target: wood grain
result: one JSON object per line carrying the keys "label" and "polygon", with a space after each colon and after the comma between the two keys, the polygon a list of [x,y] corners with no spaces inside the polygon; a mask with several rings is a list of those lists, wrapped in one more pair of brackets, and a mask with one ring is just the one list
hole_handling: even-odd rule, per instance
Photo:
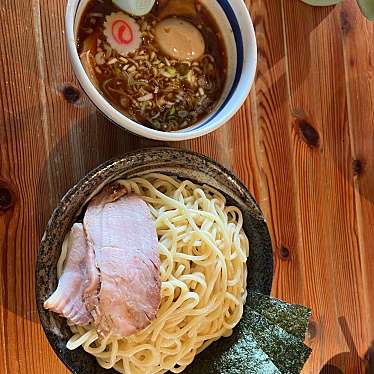
{"label": "wood grain", "polygon": [[[363,303],[362,295],[356,291],[362,289],[362,273],[357,256],[358,246],[355,234],[356,224],[352,179],[350,145],[347,116],[347,99],[345,93],[343,55],[339,24],[336,15],[328,8],[312,13],[305,4],[284,1],[284,9],[286,30],[289,55],[290,106],[296,120],[294,128],[294,159],[299,198],[300,224],[302,228],[302,245],[305,259],[304,266],[306,299],[313,309],[314,317],[318,327],[319,339],[314,342],[314,365],[310,361],[309,368],[313,373],[332,357],[345,350],[346,344],[339,327],[338,318],[344,316],[357,339],[356,343],[362,348],[366,342],[365,331],[358,321]],[[313,146],[307,132],[300,127],[301,121],[315,131],[320,140],[318,146]],[[335,214],[325,214],[326,210]],[[342,270],[333,272],[333,268]],[[295,33],[295,29],[302,31]],[[339,287],[339,292],[334,291]]]}
{"label": "wood grain", "polygon": [[[254,152],[258,161],[257,169],[252,170],[259,175],[259,188],[256,196],[267,219],[273,241],[275,265],[275,279],[273,291],[293,302],[302,301],[302,288],[287,288],[288,283],[296,284],[301,282],[300,265],[302,258],[297,253],[299,238],[297,218],[297,199],[294,182],[291,141],[289,124],[290,114],[288,105],[287,72],[285,43],[281,2],[253,1],[248,4],[253,14],[258,44],[258,70],[256,82],[251,95],[252,123],[254,138]],[[286,259],[284,252],[288,254]]]}
{"label": "wood grain", "polygon": [[373,46],[374,24],[368,22],[360,16],[355,5],[345,1],[340,10],[340,20],[342,33],[345,69],[345,81],[348,99],[348,108],[349,130],[351,139],[352,171],[354,179],[355,205],[358,223],[357,234],[359,246],[359,252],[357,256],[361,264],[363,281],[362,290],[364,305],[362,316],[367,328],[367,343],[374,344],[374,311],[371,305],[373,298],[374,283],[373,262],[373,255],[371,249],[374,232],[374,160],[373,156],[374,142],[374,130],[372,125],[374,121],[374,112],[373,108],[374,98],[374,50]]}
{"label": "wood grain", "polygon": [[0,240],[1,255],[0,259],[1,279],[0,308],[1,328],[0,336],[1,352],[0,371],[7,373],[19,373],[28,371],[51,370],[49,357],[40,353],[39,346],[34,342],[40,342],[48,349],[38,323],[34,298],[34,286],[33,271],[39,238],[37,224],[36,199],[37,177],[39,173],[39,165],[45,162],[46,156],[42,121],[43,105],[39,98],[42,85],[39,79],[36,37],[33,25],[33,10],[30,3],[17,3],[9,1],[2,1],[0,8],[2,22],[0,26],[1,44],[0,48],[1,64],[0,75],[1,109],[0,116],[1,128],[0,132],[1,154],[0,167],[1,201],[10,201],[0,212],[1,235]]}
{"label": "wood grain", "polygon": [[[201,139],[169,145],[192,149],[212,157],[236,173],[247,185],[258,201],[267,220],[273,241],[275,265],[273,294],[288,301],[313,307],[313,319],[307,339],[314,351],[303,372],[309,374],[329,372],[328,366],[335,365],[347,373],[364,373],[366,355],[374,339],[374,253],[372,249],[374,232],[374,26],[363,18],[355,2],[347,0],[337,7],[313,8],[295,0],[246,0],[256,28],[259,56],[257,77],[250,95],[238,114],[221,129]],[[64,38],[64,2],[56,0],[3,1],[0,6],[0,145],[0,373],[11,374],[67,373],[50,348],[39,325],[34,298],[34,268],[38,245],[46,223],[53,209],[66,190],[90,170],[104,161],[132,149],[161,144],[134,136],[112,125],[98,113],[79,88],[69,63]]]}

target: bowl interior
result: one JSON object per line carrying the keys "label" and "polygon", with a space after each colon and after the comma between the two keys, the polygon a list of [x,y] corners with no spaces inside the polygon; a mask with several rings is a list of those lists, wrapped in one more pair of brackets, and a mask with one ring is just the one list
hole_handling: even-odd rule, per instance
{"label": "bowl interior", "polygon": [[[239,207],[243,213],[244,219],[244,229],[250,241],[250,255],[247,263],[248,271],[247,290],[270,294],[273,274],[273,263],[271,242],[266,224],[259,208],[243,184],[231,173],[213,161],[203,156],[191,152],[166,148],[157,148],[130,153],[119,159],[113,160],[101,166],[89,174],[67,193],[51,217],[42,240],[38,257],[36,272],[36,300],[41,322],[50,343],[58,356],[73,373],[102,374],[111,374],[117,371],[102,369],[93,357],[86,353],[81,348],[71,352],[66,348],[66,344],[71,335],[65,319],[43,309],[43,303],[57,287],[57,263],[64,238],[82,209],[89,200],[106,184],[121,177],[126,178],[151,172],[160,172],[192,180],[201,184],[207,184],[219,190],[226,196],[229,204]],[[208,354],[213,354],[219,341],[208,348]],[[188,368],[183,372],[188,374]],[[199,359],[198,355],[195,360]]]}
{"label": "bowl interior", "polygon": [[[237,22],[236,18],[224,2],[227,0],[200,0],[210,12],[220,29],[222,34],[227,55],[227,78],[222,93],[213,110],[210,114],[194,125],[186,129],[179,130],[179,132],[187,132],[202,126],[210,120],[218,109],[225,102],[231,91],[236,78],[238,75],[242,67],[240,60],[238,66],[238,57],[237,44],[241,51],[243,48],[241,40],[235,40],[239,38],[236,30],[234,33],[232,25],[237,26]],[[90,0],[80,0],[74,22],[74,29],[75,43],[77,38],[80,21],[86,7]]]}
{"label": "bowl interior", "polygon": [[68,45],[75,72],[84,90],[96,106],[112,121],[140,135],[159,140],[180,140],[202,135],[213,130],[226,121],[238,110],[248,93],[254,78],[256,63],[256,43],[252,23],[244,3],[231,3],[227,0],[201,0],[209,10],[221,30],[228,58],[226,82],[221,96],[212,112],[197,123],[190,127],[170,133],[166,133],[148,128],[135,122],[113,107],[110,103],[95,87],[85,72],[76,49],[76,40],[79,23],[86,5],[91,0],[68,0],[66,23]]}

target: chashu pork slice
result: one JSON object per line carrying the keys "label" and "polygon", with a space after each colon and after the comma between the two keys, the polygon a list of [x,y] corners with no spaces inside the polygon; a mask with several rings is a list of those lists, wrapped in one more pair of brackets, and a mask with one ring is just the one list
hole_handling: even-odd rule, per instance
{"label": "chashu pork slice", "polygon": [[144,201],[135,195],[127,195],[125,190],[111,186],[92,199],[88,206],[84,219],[84,228],[89,249],[94,252],[97,269],[100,275],[100,286],[96,295],[92,293],[84,300],[88,300],[88,308],[93,315],[96,328],[100,336],[106,336],[110,334],[114,336],[125,337],[133,334],[147,327],[156,316],[160,301],[161,283],[157,233],[155,224],[151,217],[150,210]]}
{"label": "chashu pork slice", "polygon": [[59,280],[57,289],[44,303],[45,308],[57,313],[68,319],[69,323],[76,325],[86,325],[93,320],[91,314],[89,313],[83,300],[83,291],[85,287],[86,267],[86,260],[87,248],[85,236],[82,224],[76,222],[73,226],[69,235],[67,253],[63,272]]}

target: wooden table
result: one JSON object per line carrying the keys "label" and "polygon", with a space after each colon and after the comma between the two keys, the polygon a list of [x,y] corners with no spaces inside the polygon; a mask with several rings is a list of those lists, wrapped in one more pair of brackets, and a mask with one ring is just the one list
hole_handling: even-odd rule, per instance
{"label": "wooden table", "polygon": [[[258,74],[250,96],[238,114],[222,129],[201,139],[173,145],[195,150],[210,156],[234,171],[252,191],[267,218],[274,246],[275,270],[273,294],[290,302],[305,304],[313,308],[313,318],[307,338],[314,351],[303,373],[340,373],[328,368],[327,362],[341,368],[347,365],[345,373],[364,373],[365,360],[374,339],[374,50],[374,24],[365,21],[354,1],[347,0],[335,8],[313,8],[295,0],[249,0],[248,4],[256,27],[259,55]],[[49,216],[63,194],[87,172],[104,161],[132,149],[155,145],[157,143],[136,137],[110,124],[95,109],[77,87],[66,50],[64,38],[64,0],[0,0],[0,47],[0,146],[0,374],[61,374],[67,372],[49,347],[39,323],[34,298],[34,267],[40,239]]]}

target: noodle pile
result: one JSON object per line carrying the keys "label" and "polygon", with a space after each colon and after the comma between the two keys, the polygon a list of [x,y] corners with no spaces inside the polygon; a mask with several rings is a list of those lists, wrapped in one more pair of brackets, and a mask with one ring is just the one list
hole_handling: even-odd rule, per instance
{"label": "noodle pile", "polygon": [[[195,356],[219,338],[230,336],[234,327],[241,318],[246,297],[246,262],[249,251],[248,240],[242,228],[243,219],[241,211],[237,207],[226,206],[224,195],[208,186],[200,186],[188,181],[181,182],[175,178],[160,174],[149,174],[143,177],[117,181],[127,189],[129,193],[135,193],[146,201],[156,222],[161,262],[161,302],[157,317],[146,329],[132,336],[120,339],[110,336],[104,339],[99,338],[93,326],[82,327],[70,326],[74,334],[67,344],[68,349],[75,349],[82,346],[85,351],[95,356],[101,366],[108,369],[113,368],[122,373],[129,374],[159,374],[168,372],[180,373],[193,361]],[[63,251],[59,263],[62,263],[67,252]]]}

